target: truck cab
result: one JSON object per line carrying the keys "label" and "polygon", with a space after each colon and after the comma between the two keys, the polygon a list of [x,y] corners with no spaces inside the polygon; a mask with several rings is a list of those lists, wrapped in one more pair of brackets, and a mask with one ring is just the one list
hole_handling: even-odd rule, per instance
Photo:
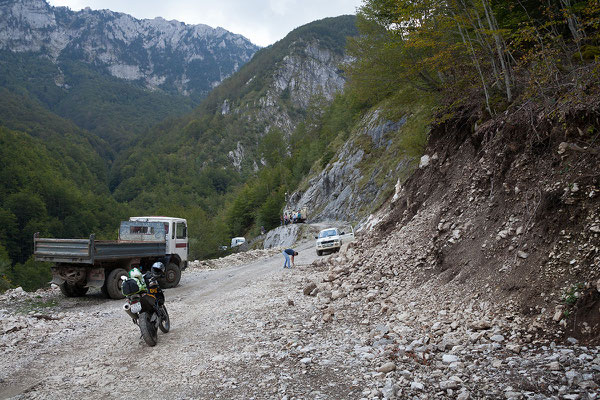
{"label": "truck cab", "polygon": [[166,248],[165,253],[171,255],[171,261],[174,262],[180,266],[182,270],[186,268],[189,254],[189,247],[187,229],[187,221],[181,218],[177,218],[160,216],[141,216],[139,217],[130,217],[129,221],[140,222],[160,222],[164,223]]}

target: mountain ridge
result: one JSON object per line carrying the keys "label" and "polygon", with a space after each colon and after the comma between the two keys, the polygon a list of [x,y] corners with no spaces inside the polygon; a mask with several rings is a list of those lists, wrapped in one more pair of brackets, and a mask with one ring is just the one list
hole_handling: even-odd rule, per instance
{"label": "mountain ridge", "polygon": [[127,14],[103,10],[96,11],[88,8],[76,12],[64,7],[53,7],[43,0],[25,0],[21,1],[5,1],[0,4],[0,21],[5,28],[0,31],[0,48],[20,52],[38,52],[56,62],[64,58],[75,59],[102,66],[113,76],[130,81],[142,81],[146,87],[154,90],[159,89],[171,92],[202,97],[251,58],[259,48],[244,37],[221,28],[212,28],[207,25],[188,25],[182,22],[160,18],[139,20]]}

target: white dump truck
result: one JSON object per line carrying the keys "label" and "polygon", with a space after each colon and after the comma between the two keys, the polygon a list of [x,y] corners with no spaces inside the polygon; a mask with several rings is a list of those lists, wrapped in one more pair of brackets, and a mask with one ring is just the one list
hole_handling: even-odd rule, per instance
{"label": "white dump truck", "polygon": [[34,234],[34,254],[36,261],[52,262],[52,282],[58,285],[64,295],[71,297],[85,295],[90,288],[100,288],[106,296],[115,299],[123,298],[120,288],[120,276],[128,274],[129,270],[136,267],[146,270],[156,261],[164,261],[166,269],[165,277],[160,280],[161,287],[168,288],[177,286],[180,280],[182,271],[187,267],[189,249],[186,220],[181,218],[150,216],[132,217],[127,221],[121,222],[118,241],[95,240],[93,233],[88,239],[66,239],[40,238],[38,233]]}

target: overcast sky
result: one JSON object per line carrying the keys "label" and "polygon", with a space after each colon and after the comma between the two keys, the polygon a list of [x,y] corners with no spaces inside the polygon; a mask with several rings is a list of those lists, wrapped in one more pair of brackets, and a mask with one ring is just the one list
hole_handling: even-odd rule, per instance
{"label": "overcast sky", "polygon": [[169,20],[173,19],[190,24],[204,24],[214,27],[220,26],[234,33],[241,34],[259,46],[267,46],[282,38],[288,33],[295,28],[318,19],[346,14],[355,14],[356,8],[362,4],[360,0],[216,0],[84,0],[48,0],[52,6],[67,6],[76,11],[89,6],[93,9],[107,9],[129,14],[139,19],[150,19],[159,16]]}

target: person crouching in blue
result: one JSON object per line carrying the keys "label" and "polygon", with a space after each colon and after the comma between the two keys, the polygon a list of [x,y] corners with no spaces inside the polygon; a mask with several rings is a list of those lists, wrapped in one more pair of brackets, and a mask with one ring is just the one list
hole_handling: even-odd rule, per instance
{"label": "person crouching in blue", "polygon": [[[285,262],[283,268],[290,268],[295,267],[294,260],[294,256],[298,255],[298,252],[297,252],[292,249],[286,249],[282,252],[285,258]],[[290,261],[290,255],[291,257],[291,264]]]}

